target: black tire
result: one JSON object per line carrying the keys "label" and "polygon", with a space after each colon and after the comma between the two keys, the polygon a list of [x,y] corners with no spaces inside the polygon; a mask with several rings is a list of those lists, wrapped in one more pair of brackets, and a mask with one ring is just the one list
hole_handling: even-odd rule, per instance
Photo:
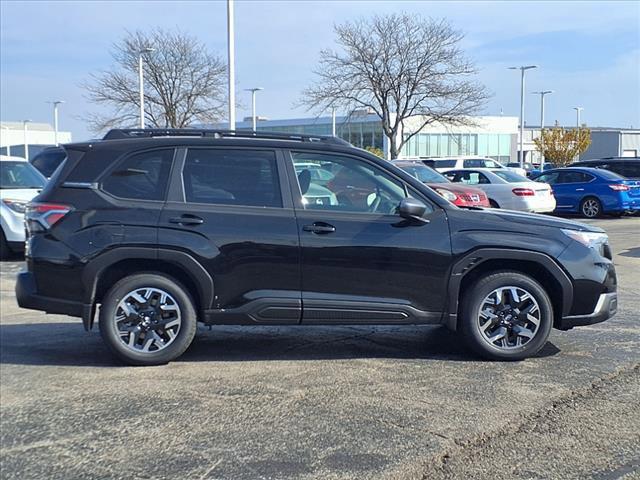
{"label": "black tire", "polygon": [[[541,285],[535,280],[527,275],[514,271],[499,271],[483,277],[474,282],[467,290],[462,300],[459,321],[460,332],[470,348],[483,357],[493,360],[517,361],[534,355],[545,345],[553,325],[553,308],[549,296]],[[526,291],[537,303],[536,313],[539,323],[532,337],[519,346],[516,342],[517,335],[514,340],[515,346],[498,346],[490,342],[489,338],[481,330],[485,323],[481,324],[480,310],[486,298],[497,289],[509,286]],[[513,330],[509,327],[504,327],[509,333],[506,339],[513,338]],[[502,328],[500,323],[494,323],[496,328]]]}
{"label": "black tire", "polygon": [[601,216],[603,212],[602,205],[601,201],[596,197],[585,197],[580,203],[579,209],[579,213],[586,218],[597,218]]}
{"label": "black tire", "polygon": [[[178,282],[170,277],[160,273],[142,273],[129,276],[117,282],[107,293],[104,298],[100,309],[99,326],[101,335],[109,350],[120,360],[131,365],[145,366],[166,364],[182,355],[191,344],[197,330],[197,316],[193,300],[185,288]],[[156,289],[169,294],[177,305],[181,323],[174,338],[164,347],[155,351],[135,351],[126,345],[118,333],[115,319],[119,304],[127,294],[135,290],[141,290],[146,288]]]}
{"label": "black tire", "polygon": [[489,201],[491,208],[500,208],[497,202],[496,203],[493,199],[489,199]]}
{"label": "black tire", "polygon": [[10,258],[13,254],[12,250],[9,246],[5,236],[4,232],[0,227],[0,260],[6,260]]}

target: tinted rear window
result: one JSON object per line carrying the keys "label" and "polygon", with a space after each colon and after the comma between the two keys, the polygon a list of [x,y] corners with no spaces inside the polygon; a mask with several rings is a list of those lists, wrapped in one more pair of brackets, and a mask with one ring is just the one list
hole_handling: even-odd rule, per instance
{"label": "tinted rear window", "polygon": [[454,160],[434,160],[434,168],[455,168],[457,160],[453,159]]}
{"label": "tinted rear window", "polygon": [[508,170],[504,169],[502,170],[496,170],[492,171],[495,175],[510,183],[526,182],[528,179],[522,176]]}
{"label": "tinted rear window", "polygon": [[166,191],[174,153],[174,149],[164,149],[138,153],[124,159],[117,166],[102,182],[102,189],[116,197],[143,200],[152,200],[156,201],[163,200]]}

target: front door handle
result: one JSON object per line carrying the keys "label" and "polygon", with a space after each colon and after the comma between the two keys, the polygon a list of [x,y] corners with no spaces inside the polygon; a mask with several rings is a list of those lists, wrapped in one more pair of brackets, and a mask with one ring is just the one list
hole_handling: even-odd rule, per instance
{"label": "front door handle", "polygon": [[185,225],[199,225],[204,223],[204,219],[200,217],[193,215],[181,215],[183,216],[170,218],[169,221],[171,223]]}
{"label": "front door handle", "polygon": [[335,232],[336,228],[332,225],[328,224],[324,222],[315,222],[312,224],[303,226],[303,230],[309,232],[320,234],[326,234]]}

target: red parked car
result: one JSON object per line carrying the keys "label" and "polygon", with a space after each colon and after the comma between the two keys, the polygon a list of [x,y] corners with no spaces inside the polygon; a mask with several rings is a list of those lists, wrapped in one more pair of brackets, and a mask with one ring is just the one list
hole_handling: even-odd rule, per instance
{"label": "red parked car", "polygon": [[415,161],[400,160],[392,162],[393,164],[423,182],[447,200],[459,207],[484,207],[489,208],[490,204],[485,192],[477,188],[462,185],[454,183],[441,174],[421,162]]}

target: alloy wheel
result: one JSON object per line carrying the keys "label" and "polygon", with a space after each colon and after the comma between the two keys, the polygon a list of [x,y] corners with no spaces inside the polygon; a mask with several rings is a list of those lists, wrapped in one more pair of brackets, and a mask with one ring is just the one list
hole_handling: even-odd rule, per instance
{"label": "alloy wheel", "polygon": [[541,313],[538,303],[531,293],[521,287],[511,286],[506,286],[495,289],[485,297],[480,306],[477,318],[479,329],[482,339],[493,347],[503,350],[508,350],[524,346],[534,338],[538,331],[541,320]]}
{"label": "alloy wheel", "polygon": [[182,324],[181,310],[175,299],[167,292],[159,288],[147,287],[142,287],[127,293],[118,304],[114,317],[114,322],[121,342],[128,348],[136,352],[151,353],[162,350],[171,344],[177,336]]}
{"label": "alloy wheel", "polygon": [[594,199],[588,199],[583,202],[582,211],[585,217],[589,218],[593,218],[599,215],[600,207],[598,201]]}

